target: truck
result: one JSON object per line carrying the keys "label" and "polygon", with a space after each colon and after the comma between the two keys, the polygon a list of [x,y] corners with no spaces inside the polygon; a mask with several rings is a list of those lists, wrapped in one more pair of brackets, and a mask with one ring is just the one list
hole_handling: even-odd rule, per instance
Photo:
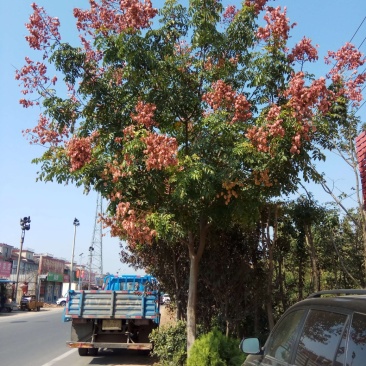
{"label": "truck", "polygon": [[25,311],[25,310],[32,311],[30,310],[40,311],[40,309],[44,306],[44,302],[37,299],[36,295],[28,295],[26,294],[22,296],[20,303],[20,310]]}
{"label": "truck", "polygon": [[71,321],[71,340],[66,343],[70,348],[78,348],[79,356],[96,356],[100,348],[141,350],[148,353],[152,350],[153,346],[149,339],[149,334],[155,329],[159,327],[160,319],[160,294],[157,280],[152,276],[125,275],[117,276],[109,275],[104,278],[102,290],[69,290],[64,311],[64,321]]}

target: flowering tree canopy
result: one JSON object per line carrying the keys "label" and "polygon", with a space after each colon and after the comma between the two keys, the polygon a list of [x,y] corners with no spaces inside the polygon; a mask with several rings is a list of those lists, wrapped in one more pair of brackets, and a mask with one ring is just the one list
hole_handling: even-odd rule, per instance
{"label": "flowering tree canopy", "polygon": [[[287,44],[292,24],[287,17],[286,9],[268,6],[266,0],[245,0],[240,10],[233,6],[224,8],[218,0],[191,0],[186,8],[177,1],[168,0],[160,11],[154,9],[150,0],[90,0],[90,9],[73,9],[80,44],[74,46],[62,41],[59,31],[59,19],[48,16],[43,8],[32,3],[33,13],[27,26],[30,34],[26,38],[32,48],[40,51],[40,60],[25,59],[25,66],[17,70],[16,77],[22,86],[23,99],[19,102],[25,107],[41,104],[43,108],[38,124],[25,132],[33,142],[48,147],[43,156],[34,161],[42,166],[39,178],[47,181],[72,182],[100,192],[110,201],[108,214],[104,219],[112,234],[128,241],[132,250],[139,245],[147,245],[157,239],[187,243],[191,260],[190,290],[188,304],[189,344],[194,336],[194,312],[198,263],[204,249],[205,236],[211,226],[220,227],[243,221],[255,213],[256,206],[265,198],[293,192],[302,176],[307,180],[314,178],[309,167],[313,159],[324,159],[321,149],[332,122],[325,117],[336,99],[344,95],[355,103],[359,103],[366,74],[358,74],[358,69],[364,62],[361,54],[349,43],[337,52],[329,52],[328,62],[336,61],[328,76],[316,80],[305,71],[306,63],[318,61],[317,48],[305,37],[292,49]],[[56,77],[49,72],[48,66],[53,65]],[[264,14],[263,27],[256,24]]]}

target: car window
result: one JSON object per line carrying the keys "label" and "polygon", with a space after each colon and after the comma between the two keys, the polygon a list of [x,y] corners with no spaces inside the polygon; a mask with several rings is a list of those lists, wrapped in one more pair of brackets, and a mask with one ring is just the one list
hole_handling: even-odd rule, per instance
{"label": "car window", "polygon": [[350,335],[348,344],[347,357],[347,366],[364,366],[366,361],[366,314],[355,313],[353,317],[350,331]]}
{"label": "car window", "polygon": [[[295,342],[301,325],[301,320],[304,314],[305,310],[297,310],[299,311],[294,311],[288,314],[283,318],[270,336],[265,347],[265,355],[264,364],[271,359],[271,365],[283,365],[291,361],[291,352],[293,351]],[[273,357],[278,363],[273,363]]]}
{"label": "car window", "polygon": [[[296,353],[295,365],[300,366],[318,366],[316,365],[329,366],[334,365],[333,361],[335,361],[336,357],[341,358],[342,356],[342,350],[339,351],[344,332],[345,332],[347,321],[347,315],[327,311],[315,310],[311,310],[306,319],[301,335]],[[334,363],[337,365],[342,365],[339,363]]]}

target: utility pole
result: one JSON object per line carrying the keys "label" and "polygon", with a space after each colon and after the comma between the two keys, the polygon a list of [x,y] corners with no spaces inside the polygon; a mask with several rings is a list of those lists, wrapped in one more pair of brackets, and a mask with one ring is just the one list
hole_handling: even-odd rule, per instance
{"label": "utility pole", "polygon": [[69,285],[69,290],[70,292],[72,281],[73,283],[73,273],[74,255],[75,248],[76,232],[76,227],[80,225],[80,223],[78,219],[76,217],[73,222],[74,228],[74,237],[72,251],[71,263],[70,268]]}
{"label": "utility pole", "polygon": [[16,301],[17,297],[18,286],[19,278],[19,274],[21,259],[23,246],[25,234],[25,231],[30,229],[30,225],[31,219],[30,221],[30,216],[20,219],[21,232],[20,249],[18,257],[17,268],[16,277],[15,292],[13,296],[13,300]]}

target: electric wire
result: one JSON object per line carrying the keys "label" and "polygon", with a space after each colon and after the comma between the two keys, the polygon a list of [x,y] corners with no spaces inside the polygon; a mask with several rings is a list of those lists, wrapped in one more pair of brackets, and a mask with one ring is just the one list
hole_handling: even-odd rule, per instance
{"label": "electric wire", "polygon": [[366,19],[366,16],[365,16],[361,23],[351,38],[349,42],[352,42],[353,38],[355,37],[362,25]]}

